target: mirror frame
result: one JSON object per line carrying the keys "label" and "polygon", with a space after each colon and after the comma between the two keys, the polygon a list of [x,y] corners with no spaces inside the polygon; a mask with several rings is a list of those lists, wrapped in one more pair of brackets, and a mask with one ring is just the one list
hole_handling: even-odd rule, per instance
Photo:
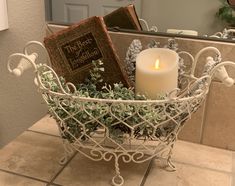
{"label": "mirror frame", "polygon": [[[200,40],[216,42],[234,43],[235,43],[235,40],[228,39],[216,38],[212,37],[198,36],[187,35],[179,34],[175,34],[163,32],[159,32],[145,31],[140,31],[127,29],[123,29],[116,27],[112,27],[114,28],[108,28],[109,31],[116,32],[120,32],[136,34],[147,35],[160,36],[164,37],[179,38],[191,39]],[[67,26],[70,25],[72,24],[67,24]],[[57,24],[55,23],[54,23],[52,24]]]}
{"label": "mirror frame", "polygon": [[[112,28],[108,28],[109,31],[118,32],[131,33],[135,34],[151,35],[167,37],[179,38],[183,38],[192,39],[209,41],[220,42],[231,43],[235,43],[235,40],[230,39],[214,38],[216,37],[196,36],[179,34],[175,34],[163,32],[159,32],[145,31],[146,30],[140,31],[127,29],[123,29],[118,27],[114,27]],[[45,17],[46,23],[51,24],[66,26],[68,26],[72,25],[71,23],[59,22],[53,22],[52,19],[52,10],[51,12],[52,6],[52,0],[44,0],[45,10]],[[231,0],[227,0],[229,4],[229,2]],[[235,3],[235,0],[234,1]]]}

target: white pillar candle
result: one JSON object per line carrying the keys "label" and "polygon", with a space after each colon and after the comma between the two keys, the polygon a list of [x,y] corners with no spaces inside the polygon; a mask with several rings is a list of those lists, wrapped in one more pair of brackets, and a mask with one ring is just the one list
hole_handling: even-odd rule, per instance
{"label": "white pillar candle", "polygon": [[[145,95],[149,99],[156,99],[160,96],[170,92],[176,88],[178,83],[178,64],[179,58],[178,54],[174,51],[169,49],[163,48],[151,48],[142,51],[138,55],[136,59],[136,84],[135,89],[137,93]],[[155,66],[157,62],[160,65]]]}
{"label": "white pillar candle", "polygon": [[8,22],[7,9],[7,5],[6,0],[0,0],[0,31],[7,29],[8,29]]}

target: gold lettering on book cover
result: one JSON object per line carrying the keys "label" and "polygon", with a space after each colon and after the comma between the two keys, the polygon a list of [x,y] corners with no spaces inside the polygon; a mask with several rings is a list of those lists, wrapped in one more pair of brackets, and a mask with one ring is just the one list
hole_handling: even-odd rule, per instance
{"label": "gold lettering on book cover", "polygon": [[81,68],[87,65],[91,64],[92,60],[96,60],[102,58],[102,55],[99,49],[95,39],[92,33],[87,33],[78,38],[71,40],[69,40],[61,45],[60,47],[64,60],[66,60],[69,65],[70,70],[74,71],[75,70],[79,68]]}

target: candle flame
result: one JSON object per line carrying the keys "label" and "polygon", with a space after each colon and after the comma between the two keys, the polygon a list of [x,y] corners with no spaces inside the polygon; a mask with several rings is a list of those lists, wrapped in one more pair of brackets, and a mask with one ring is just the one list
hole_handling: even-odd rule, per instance
{"label": "candle flame", "polygon": [[159,63],[159,59],[157,59],[155,63],[155,69],[159,69],[160,68]]}

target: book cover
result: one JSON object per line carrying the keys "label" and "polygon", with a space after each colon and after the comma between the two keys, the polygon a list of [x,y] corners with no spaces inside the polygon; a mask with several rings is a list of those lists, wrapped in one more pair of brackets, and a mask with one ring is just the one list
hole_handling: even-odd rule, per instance
{"label": "book cover", "polygon": [[95,60],[101,59],[105,70],[102,75],[104,81],[103,82],[111,85],[114,83],[122,82],[125,86],[129,87],[130,84],[128,80],[128,77],[124,69],[121,65],[119,57],[117,55],[109,35],[102,17],[96,17],[96,16],[84,20],[67,28],[53,34],[49,36],[44,39],[44,43],[50,57],[53,69],[55,70],[57,74],[64,77],[66,81],[71,82],[75,84],[84,82],[85,78],[87,78],[89,71],[93,68],[92,61]]}
{"label": "book cover", "polygon": [[104,20],[106,24],[107,27],[117,27],[121,28],[126,29],[142,30],[142,28],[137,15],[134,5],[131,4],[125,7],[121,7],[116,10],[105,16],[104,15]]}

